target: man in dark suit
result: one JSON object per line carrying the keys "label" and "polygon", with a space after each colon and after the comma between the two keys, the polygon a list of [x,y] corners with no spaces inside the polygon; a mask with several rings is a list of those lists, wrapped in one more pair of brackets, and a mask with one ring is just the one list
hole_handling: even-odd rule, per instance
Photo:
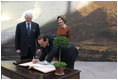
{"label": "man in dark suit", "polygon": [[[59,59],[58,55],[59,57],[58,51],[58,47],[56,47],[53,43],[54,37],[56,37],[56,35],[48,35],[50,36],[43,35],[45,36],[41,36],[38,38],[38,42],[42,48],[41,49],[42,53],[39,58],[39,60],[33,59],[32,61],[33,63],[48,64],[52,61],[53,57],[55,57]],[[66,48],[62,49],[61,60],[62,61],[67,63],[67,67],[72,68],[73,70],[74,66],[74,63],[78,55],[78,51],[77,50],[73,44],[70,44],[70,48]]]}
{"label": "man in dark suit", "polygon": [[[20,56],[21,60],[28,59],[33,59],[33,55],[35,58],[36,50],[36,43],[38,45],[37,39],[38,41],[38,36],[40,35],[40,31],[39,26],[37,23],[33,22],[32,21],[32,13],[28,12],[26,12],[25,15],[25,21],[18,24],[17,25],[15,35],[15,46],[16,52],[20,54]],[[40,52],[40,49],[37,49],[37,52]]]}

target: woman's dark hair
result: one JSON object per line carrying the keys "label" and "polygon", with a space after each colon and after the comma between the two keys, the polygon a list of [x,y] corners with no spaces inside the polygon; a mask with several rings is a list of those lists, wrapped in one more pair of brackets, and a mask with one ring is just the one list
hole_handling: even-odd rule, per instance
{"label": "woman's dark hair", "polygon": [[48,37],[48,35],[40,35],[38,38],[38,40],[43,39],[43,41],[47,41],[46,40]]}
{"label": "woman's dark hair", "polygon": [[57,20],[60,18],[63,20],[66,25],[66,17],[63,15],[60,16],[59,17],[58,15]]}

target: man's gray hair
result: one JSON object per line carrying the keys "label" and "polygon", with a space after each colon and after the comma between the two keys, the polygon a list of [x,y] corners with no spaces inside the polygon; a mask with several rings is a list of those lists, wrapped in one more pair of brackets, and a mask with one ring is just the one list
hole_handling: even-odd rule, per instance
{"label": "man's gray hair", "polygon": [[32,13],[31,12],[27,12],[26,11],[25,16],[30,15],[32,16]]}

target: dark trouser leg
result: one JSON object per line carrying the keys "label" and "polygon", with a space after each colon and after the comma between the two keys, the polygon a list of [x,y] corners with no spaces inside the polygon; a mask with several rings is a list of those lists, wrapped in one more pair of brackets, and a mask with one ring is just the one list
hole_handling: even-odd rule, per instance
{"label": "dark trouser leg", "polygon": [[74,69],[74,62],[76,61],[69,61],[71,62],[67,62],[66,61],[67,65],[66,67]]}
{"label": "dark trouser leg", "polygon": [[77,53],[76,55],[74,55],[72,59],[67,61],[66,60],[67,66],[68,67],[74,69],[74,64],[77,57]]}
{"label": "dark trouser leg", "polygon": [[28,58],[27,57],[20,54],[20,60],[24,60]]}
{"label": "dark trouser leg", "polygon": [[20,60],[31,59],[33,59],[33,56],[31,52],[31,48],[29,46],[28,51],[28,52],[27,56],[22,56],[24,55],[20,54]]}
{"label": "dark trouser leg", "polygon": [[31,47],[29,47],[28,50],[27,59],[33,59],[33,56],[31,51]]}
{"label": "dark trouser leg", "polygon": [[74,69],[74,65],[77,55],[73,55],[72,57],[68,58],[64,57],[62,60],[62,61],[67,63],[67,66],[66,67]]}

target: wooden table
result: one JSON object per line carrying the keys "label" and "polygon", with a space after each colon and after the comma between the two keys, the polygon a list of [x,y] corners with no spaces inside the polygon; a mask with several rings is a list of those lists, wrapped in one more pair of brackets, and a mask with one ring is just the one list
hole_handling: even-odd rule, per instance
{"label": "wooden table", "polygon": [[[29,70],[25,67],[23,67],[13,64],[13,62],[7,62],[9,63],[2,64],[1,69],[2,74],[10,78],[15,79],[80,79],[80,72],[82,71],[68,68],[65,69],[65,75],[59,76],[57,76],[53,73],[55,73],[55,71],[47,73],[46,74],[36,70],[32,69]],[[19,63],[20,62],[16,63],[19,64]],[[20,63],[22,63],[21,61]]]}

